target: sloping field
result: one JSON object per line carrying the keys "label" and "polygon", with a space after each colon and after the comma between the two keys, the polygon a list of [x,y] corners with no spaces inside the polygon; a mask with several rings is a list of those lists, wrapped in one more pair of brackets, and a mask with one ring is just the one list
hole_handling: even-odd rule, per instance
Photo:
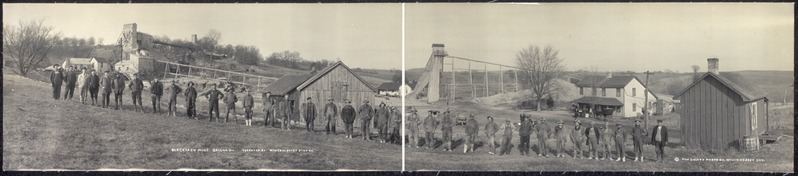
{"label": "sloping field", "polygon": [[[3,170],[38,169],[68,169],[91,170],[104,168],[117,169],[135,168],[150,169],[176,169],[183,168],[206,169],[279,169],[327,170],[344,169],[371,170],[401,170],[401,146],[343,138],[343,135],[328,135],[305,132],[304,127],[295,127],[293,131],[283,131],[270,127],[264,127],[259,117],[255,119],[252,127],[231,123],[224,124],[207,122],[207,116],[200,113],[200,121],[183,118],[133,112],[128,91],[124,96],[125,103],[124,110],[112,110],[81,104],[76,101],[52,100],[48,84],[5,73],[3,80],[4,85],[3,92]],[[149,112],[149,94],[144,94],[144,104]],[[188,149],[194,151],[176,151],[176,149]],[[244,151],[252,148],[256,151]],[[339,126],[339,133],[344,130]]]}

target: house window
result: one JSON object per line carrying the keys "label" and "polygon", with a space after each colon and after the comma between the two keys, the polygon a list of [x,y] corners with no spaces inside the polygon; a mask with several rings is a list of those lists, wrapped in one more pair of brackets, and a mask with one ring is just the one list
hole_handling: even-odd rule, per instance
{"label": "house window", "polygon": [[621,89],[620,88],[616,88],[616,97],[620,97],[621,95]]}
{"label": "house window", "polygon": [[632,105],[633,111],[637,111],[636,103],[633,103],[633,107]]}
{"label": "house window", "polygon": [[636,88],[632,88],[632,96],[635,97],[636,95]]}
{"label": "house window", "polygon": [[606,88],[602,88],[602,96],[606,96]]}
{"label": "house window", "polygon": [[580,95],[584,95],[583,91],[583,87],[580,87],[579,89],[579,93]]}
{"label": "house window", "polygon": [[592,90],[592,94],[594,97],[597,93],[597,91],[595,87],[593,87]]}

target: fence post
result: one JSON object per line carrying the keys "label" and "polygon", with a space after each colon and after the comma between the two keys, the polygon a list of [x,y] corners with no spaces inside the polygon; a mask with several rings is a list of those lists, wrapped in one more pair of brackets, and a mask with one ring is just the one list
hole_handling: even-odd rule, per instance
{"label": "fence post", "polygon": [[485,81],[485,88],[486,90],[485,89],[486,94],[485,97],[488,97],[489,95],[488,74],[487,67],[487,63],[484,64],[485,78],[484,77]]}
{"label": "fence post", "polygon": [[456,73],[454,63],[455,63],[455,59],[453,57],[451,60],[451,64],[452,80],[450,101],[454,101],[456,98]]}
{"label": "fence post", "polygon": [[500,87],[501,89],[501,91],[504,95],[505,91],[504,89],[503,74],[502,65],[499,65],[499,73],[501,85]]}
{"label": "fence post", "polygon": [[468,68],[469,82],[470,86],[471,84],[472,90],[472,98],[476,98],[476,87],[473,82],[473,77],[471,67],[471,61],[468,61]]}

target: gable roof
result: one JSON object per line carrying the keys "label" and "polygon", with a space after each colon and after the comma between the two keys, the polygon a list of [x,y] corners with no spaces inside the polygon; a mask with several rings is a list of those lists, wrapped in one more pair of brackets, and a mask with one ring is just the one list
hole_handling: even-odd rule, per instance
{"label": "gable roof", "polygon": [[91,65],[91,59],[89,58],[67,58],[65,61],[65,62],[70,64],[71,65],[77,64],[82,65]]}
{"label": "gable roof", "polygon": [[626,86],[631,80],[636,79],[637,79],[636,76],[614,76],[610,78],[608,78],[605,76],[589,76],[579,81],[576,85],[579,87],[591,87],[591,86],[611,88],[622,88]]}
{"label": "gable roof", "polygon": [[310,78],[312,75],[308,74],[305,74],[301,75],[287,75],[280,78],[274,82],[270,84],[264,88],[264,92],[268,91],[272,93],[272,95],[284,95],[295,89],[298,86]]}
{"label": "gable roof", "polygon": [[328,73],[338,66],[342,66],[348,72],[353,75],[360,81],[365,84],[368,88],[375,92],[378,91],[372,85],[367,82],[362,78],[353,72],[351,71],[352,70],[340,61],[337,61],[337,62],[323,69],[308,79],[303,83],[296,88],[299,90],[301,90],[308,86]]}
{"label": "gable roof", "polygon": [[91,59],[96,60],[97,60],[98,63],[107,63],[109,62],[105,59],[100,57],[96,57]]}
{"label": "gable roof", "polygon": [[720,82],[727,87],[731,89],[736,93],[741,96],[744,102],[756,101],[763,98],[767,100],[766,93],[759,88],[753,85],[748,83],[743,76],[737,73],[733,73],[723,72],[719,74],[720,75],[711,72],[707,72],[698,79],[674,96],[674,99],[676,99],[692,88],[700,82],[708,77],[712,77],[716,79]]}
{"label": "gable roof", "polygon": [[399,88],[401,85],[400,83],[396,82],[387,82],[382,84],[376,89],[381,90],[386,90],[390,91],[395,90],[399,90]]}

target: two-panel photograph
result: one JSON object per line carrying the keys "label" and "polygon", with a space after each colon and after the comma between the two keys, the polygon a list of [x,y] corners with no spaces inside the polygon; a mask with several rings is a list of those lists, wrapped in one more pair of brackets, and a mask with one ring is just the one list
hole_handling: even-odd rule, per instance
{"label": "two-panel photograph", "polygon": [[170,171],[193,172],[395,172],[403,174],[425,171],[577,172],[656,172],[795,173],[794,40],[795,3],[330,3],[183,4],[31,3],[3,3],[2,91],[3,171]]}

